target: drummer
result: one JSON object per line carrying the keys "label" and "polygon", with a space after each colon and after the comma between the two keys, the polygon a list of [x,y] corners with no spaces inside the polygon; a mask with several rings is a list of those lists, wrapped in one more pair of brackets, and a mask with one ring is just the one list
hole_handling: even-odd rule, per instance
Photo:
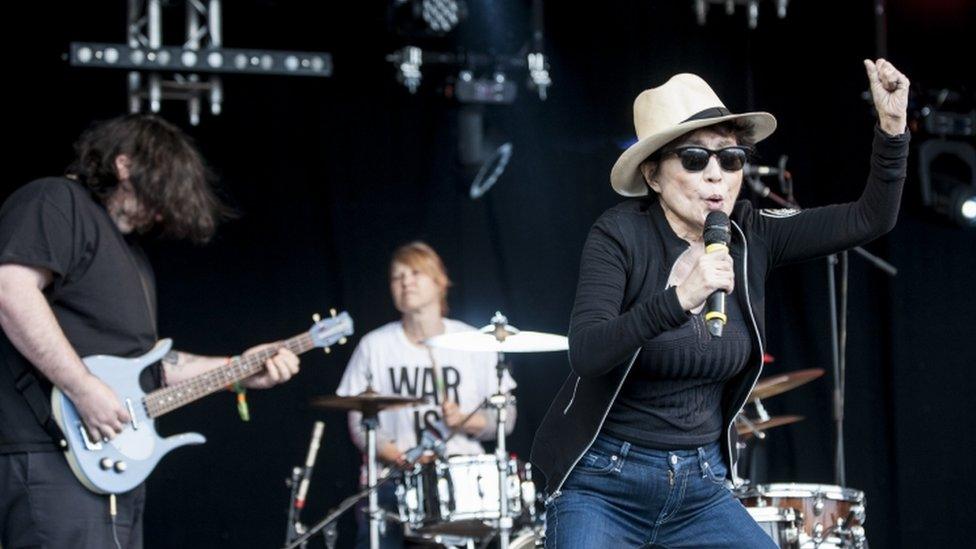
{"label": "drummer", "polygon": [[[423,342],[432,336],[475,330],[472,326],[447,317],[447,291],[451,284],[441,258],[428,244],[417,241],[399,247],[393,254],[390,266],[390,288],[394,305],[401,315],[400,319],[375,329],[362,337],[348,364],[336,393],[341,396],[356,395],[370,386],[379,394],[426,397],[430,404],[380,411],[377,435],[377,455],[381,466],[410,467],[404,452],[419,445],[425,430],[444,441],[445,455],[469,455],[485,453],[480,441],[493,440],[496,434],[496,412],[486,409],[476,410],[485,398],[495,393],[498,385],[495,368],[496,354],[488,352],[475,353],[427,347]],[[361,414],[355,411],[349,413],[349,428],[352,442],[365,453],[365,434],[360,424]],[[403,547],[403,528],[388,523],[380,542],[383,548]],[[357,516],[358,527],[357,547],[368,547],[369,529],[365,514],[361,509]],[[397,511],[393,485],[387,484],[379,490],[380,507]],[[515,405],[509,405],[506,432],[511,433],[515,423]],[[517,386],[506,371],[502,384],[503,392],[509,392]],[[423,460],[432,459],[429,451]]]}

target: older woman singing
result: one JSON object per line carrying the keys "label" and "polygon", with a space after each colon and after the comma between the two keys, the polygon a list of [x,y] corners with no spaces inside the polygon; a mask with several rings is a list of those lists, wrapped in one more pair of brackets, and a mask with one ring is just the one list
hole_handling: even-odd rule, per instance
{"label": "older woman singing", "polygon": [[[532,460],[548,477],[546,547],[775,547],[728,489],[736,480],[734,419],[761,373],[764,337],[764,292],[766,276],[774,266],[827,255],[867,242],[891,230],[896,220],[905,173],[909,138],[905,125],[909,80],[887,60],[864,61],[878,118],[866,187],[858,201],[807,210],[760,210],[738,197],[743,179],[743,168],[755,144],[773,133],[777,121],[767,112],[731,114],[704,80],[692,74],[677,74],[661,86],[643,91],[633,103],[638,142],[622,153],[611,171],[611,185],[621,196],[636,197],[607,210],[593,225],[583,250],[569,336],[571,371],[535,437]],[[707,215],[721,211],[731,219],[729,247],[708,254],[702,236]],[[720,337],[709,332],[702,310],[709,295],[720,290],[728,293],[724,329]]]}

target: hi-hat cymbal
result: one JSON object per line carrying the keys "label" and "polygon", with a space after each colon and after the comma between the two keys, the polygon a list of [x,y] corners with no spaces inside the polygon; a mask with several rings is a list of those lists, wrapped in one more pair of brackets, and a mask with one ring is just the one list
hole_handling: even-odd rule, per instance
{"label": "hi-hat cymbal", "polygon": [[806,383],[820,377],[824,374],[824,370],[819,368],[800,370],[783,374],[779,374],[760,379],[748,397],[748,400],[763,399],[783,393]]}
{"label": "hi-hat cymbal", "polygon": [[515,353],[561,351],[568,350],[568,339],[564,336],[540,332],[511,330],[505,333],[504,339],[500,340],[496,335],[495,326],[488,326],[479,331],[470,331],[439,335],[426,340],[425,343],[431,347],[471,352],[494,352]]}
{"label": "hi-hat cymbal", "polygon": [[405,406],[424,404],[428,402],[427,398],[410,397],[397,395],[384,395],[371,390],[367,390],[352,396],[327,396],[313,397],[311,403],[312,407],[340,410],[356,410],[368,415],[374,414],[383,410]]}
{"label": "hi-hat cymbal", "polygon": [[776,427],[795,423],[803,420],[804,416],[790,415],[783,416],[774,416],[765,421],[752,421],[751,425],[737,420],[736,428],[739,435],[745,437],[753,435],[754,431],[764,431]]}

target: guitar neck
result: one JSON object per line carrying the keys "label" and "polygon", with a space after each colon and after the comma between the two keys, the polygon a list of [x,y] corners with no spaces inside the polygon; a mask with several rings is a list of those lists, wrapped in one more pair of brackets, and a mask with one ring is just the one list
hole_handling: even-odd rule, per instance
{"label": "guitar neck", "polygon": [[187,380],[149,393],[143,399],[148,415],[153,419],[208,395],[222,390],[235,383],[261,372],[264,368],[265,361],[276,354],[282,348],[287,348],[297,355],[306,352],[315,346],[309,334],[304,333],[286,340],[277,345],[266,348],[260,351],[233,358],[228,365],[210,370]]}

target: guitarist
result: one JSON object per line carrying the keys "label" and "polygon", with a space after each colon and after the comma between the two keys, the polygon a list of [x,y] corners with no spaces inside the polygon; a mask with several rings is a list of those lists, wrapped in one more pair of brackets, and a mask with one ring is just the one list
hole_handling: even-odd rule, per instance
{"label": "guitarist", "polygon": [[[204,162],[188,136],[156,115],[127,115],[92,126],[75,144],[76,158],[64,176],[35,180],[14,192],[0,208],[0,468],[0,545],[5,549],[29,547],[142,547],[143,485],[119,497],[114,522],[110,520],[108,498],[88,491],[73,475],[61,451],[62,436],[51,415],[49,395],[54,384],[73,401],[92,439],[107,441],[119,434],[130,417],[111,388],[89,372],[79,357],[97,354],[135,357],[148,351],[157,341],[155,284],[152,269],[136,238],[151,231],[158,236],[208,242],[227,211],[214,194]],[[227,363],[227,357],[203,357],[173,350],[157,367],[149,368],[144,383],[153,388],[180,381]],[[299,358],[284,348],[266,362],[266,371],[244,382],[248,388],[265,388],[289,380],[298,370]]]}

